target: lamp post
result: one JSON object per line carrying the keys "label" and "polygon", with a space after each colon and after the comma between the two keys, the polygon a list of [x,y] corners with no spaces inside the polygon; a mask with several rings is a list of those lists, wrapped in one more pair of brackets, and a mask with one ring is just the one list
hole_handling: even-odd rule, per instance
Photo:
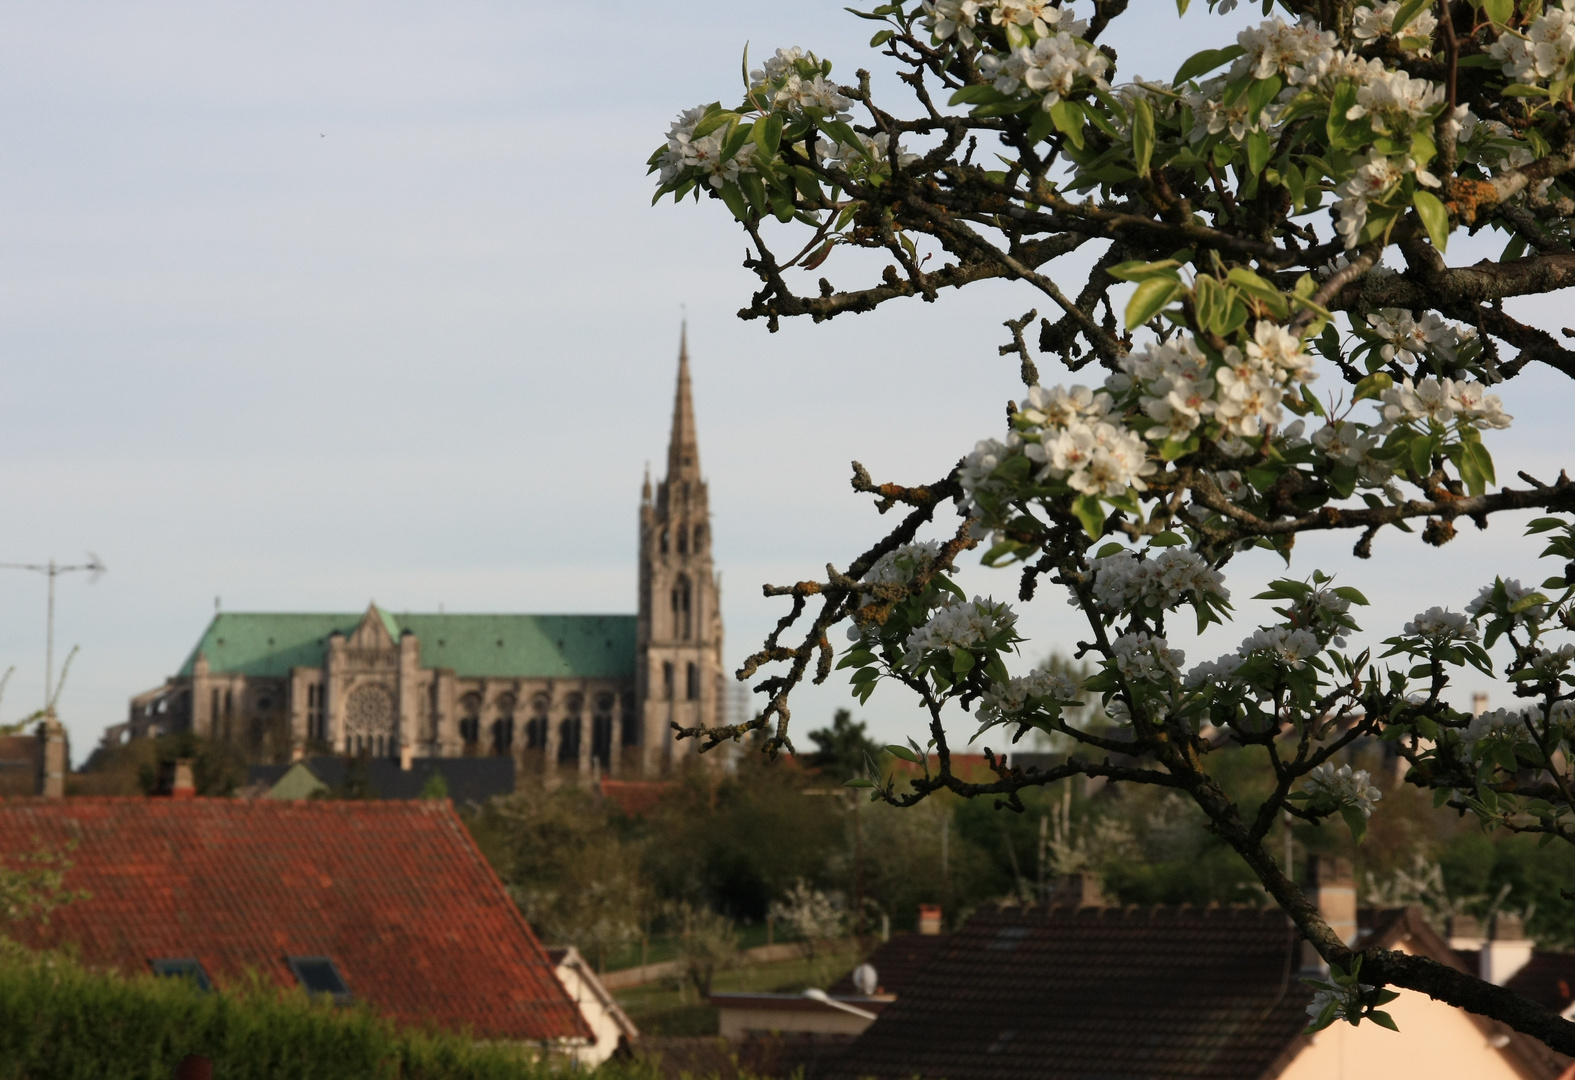
{"label": "lamp post", "polygon": [[15,569],[42,573],[48,578],[46,645],[46,678],[44,686],[44,706],[47,713],[54,705],[54,694],[53,645],[55,617],[55,580],[61,574],[82,571],[90,572],[89,583],[96,582],[106,569],[101,560],[90,552],[86,563],[73,565],[60,565],[53,558],[46,564],[0,564],[0,569]]}

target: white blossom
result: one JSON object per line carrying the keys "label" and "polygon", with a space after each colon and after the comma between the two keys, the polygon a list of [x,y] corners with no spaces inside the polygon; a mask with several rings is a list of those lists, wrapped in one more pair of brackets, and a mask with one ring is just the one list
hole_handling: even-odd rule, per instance
{"label": "white blossom", "polygon": [[1111,61],[1094,46],[1079,42],[1069,33],[1062,31],[1036,40],[1030,45],[1021,46],[1004,55],[986,54],[979,59],[981,72],[993,81],[996,90],[1005,95],[1015,95],[1023,88],[1042,97],[1042,107],[1047,110],[1071,93],[1079,79],[1085,79],[1101,89],[1107,85],[1103,77]]}
{"label": "white blossom", "polygon": [[1467,754],[1472,757],[1478,757],[1478,745],[1485,740],[1508,743],[1512,746],[1530,739],[1531,733],[1527,726],[1528,716],[1523,710],[1500,709],[1486,710],[1473,717],[1462,736]]}
{"label": "white blossom", "polygon": [[1354,248],[1365,225],[1369,203],[1384,196],[1409,173],[1416,172],[1419,180],[1426,180],[1409,157],[1397,155],[1392,157],[1374,149],[1336,189],[1339,200],[1334,207],[1338,215],[1335,228],[1342,238],[1347,249]]}
{"label": "white blossom", "polygon": [[953,647],[965,649],[976,647],[1014,625],[1017,617],[1007,604],[976,596],[972,602],[953,599],[938,609],[926,624],[911,631],[905,643],[905,665],[916,667],[926,652]]}
{"label": "white blossom", "polygon": [[1008,684],[993,683],[983,696],[977,714],[982,721],[1001,720],[1023,713],[1033,699],[1056,702],[1071,702],[1076,700],[1078,687],[1075,681],[1063,673],[1034,668],[1025,676],[1013,677]]}
{"label": "white blossom", "polygon": [[1179,678],[1179,669],[1185,660],[1184,651],[1170,649],[1164,637],[1141,632],[1120,635],[1113,640],[1110,646],[1117,668],[1130,679],[1142,681],[1161,681],[1167,678]]}
{"label": "white blossom", "polygon": [[[1393,35],[1394,20],[1401,7],[1399,0],[1389,0],[1369,7],[1357,7],[1353,13],[1352,36],[1365,44],[1375,43],[1380,38]],[[1409,22],[1402,29],[1402,40],[1421,40],[1427,43],[1414,46],[1411,50],[1421,57],[1431,57],[1431,40],[1438,23],[1431,11],[1425,8],[1413,15]]]}
{"label": "white blossom", "polygon": [[1364,817],[1370,817],[1375,805],[1382,797],[1381,791],[1371,784],[1370,774],[1365,770],[1353,770],[1350,765],[1343,765],[1336,769],[1332,762],[1325,762],[1308,773],[1307,786],[1310,794],[1328,798],[1340,807],[1352,807],[1360,811]]}
{"label": "white blossom", "polygon": [[1231,683],[1244,660],[1241,655],[1227,654],[1215,660],[1200,662],[1187,672],[1184,682],[1188,689],[1195,689],[1206,684],[1222,685]]}
{"label": "white blossom", "polygon": [[[1490,585],[1482,587],[1477,596],[1466,607],[1467,614],[1478,620],[1491,612],[1495,586]],[[1518,579],[1504,579],[1502,582],[1508,606],[1512,606],[1525,597],[1538,590],[1523,587]],[[1514,625],[1522,625],[1528,621],[1539,622],[1546,618],[1548,610],[1547,604],[1538,604],[1510,616]]]}
{"label": "white blossom", "polygon": [[881,556],[863,577],[864,583],[906,585],[918,574],[929,567],[940,554],[940,545],[933,541],[923,541],[903,545]]}
{"label": "white blossom", "polygon": [[1333,50],[1338,40],[1334,33],[1320,29],[1310,17],[1290,26],[1277,16],[1238,33],[1237,42],[1245,51],[1232,70],[1232,78],[1241,72],[1250,72],[1253,79],[1266,79],[1277,74],[1283,76],[1288,84],[1295,85],[1307,80],[1309,66],[1323,54]]}
{"label": "white blossom", "polygon": [[1385,360],[1413,366],[1427,356],[1430,351],[1452,361],[1462,341],[1475,337],[1475,331],[1457,327],[1448,323],[1435,313],[1427,311],[1419,321],[1408,309],[1382,308],[1366,317],[1374,333],[1385,341],[1379,352]]}
{"label": "white blossom", "polygon": [[1303,667],[1307,659],[1317,654],[1320,648],[1317,637],[1310,630],[1281,625],[1260,628],[1242,642],[1238,649],[1238,655],[1245,658],[1255,654],[1261,654],[1287,664],[1295,670]]}
{"label": "white blossom", "polygon": [[[1108,614],[1126,613],[1142,603],[1163,610],[1174,608],[1189,596],[1199,600],[1207,594],[1229,599],[1223,576],[1194,551],[1181,547],[1169,547],[1148,558],[1139,558],[1129,551],[1123,551],[1092,562],[1093,580],[1092,590],[1098,606]],[[1078,602],[1075,595],[1068,601],[1075,606]]]}
{"label": "white blossom", "polygon": [[1507,29],[1489,49],[1490,54],[1501,62],[1503,74],[1518,82],[1532,84],[1559,77],[1568,71],[1571,61],[1575,56],[1575,0],[1564,0],[1561,5],[1548,4],[1524,34]]}
{"label": "white blossom", "polygon": [[1456,641],[1475,641],[1479,638],[1477,629],[1466,614],[1454,612],[1435,606],[1422,613],[1417,614],[1404,627],[1404,635],[1425,638],[1429,644],[1437,646]]}
{"label": "white blossom", "polygon": [[923,7],[923,23],[931,32],[936,43],[944,42],[955,37],[964,47],[971,47],[978,43],[973,29],[981,5],[980,0],[925,0]]}
{"label": "white blossom", "polygon": [[1375,132],[1382,134],[1395,134],[1409,131],[1416,122],[1443,103],[1445,99],[1445,87],[1426,79],[1413,77],[1403,70],[1388,70],[1380,77],[1360,87],[1357,92],[1357,104],[1347,111],[1346,119],[1354,120],[1366,117]]}

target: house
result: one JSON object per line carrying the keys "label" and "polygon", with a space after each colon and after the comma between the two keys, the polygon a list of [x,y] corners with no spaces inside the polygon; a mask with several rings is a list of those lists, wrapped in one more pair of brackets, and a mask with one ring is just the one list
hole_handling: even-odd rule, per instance
{"label": "house", "polygon": [[575,1050],[572,1054],[578,1064],[594,1067],[609,1058],[621,1045],[627,1046],[639,1037],[639,1031],[576,948],[569,946],[549,949],[548,956],[556,975],[595,1036],[590,1043]]}
{"label": "house", "polygon": [[476,1037],[583,1053],[597,1036],[556,975],[550,960],[447,801],[302,801],[87,797],[70,799],[13,799],[0,802],[0,854],[10,859],[45,847],[71,860],[63,885],[88,894],[55,910],[47,922],[18,924],[12,935],[35,948],[70,947],[86,965],[135,974],[187,975],[222,989],[243,984],[253,973],[274,984],[364,1003],[395,1021],[471,1032]]}
{"label": "house", "polygon": [[[1278,909],[1157,907],[1057,906],[1053,904],[981,910],[941,945],[915,978],[830,1068],[836,1078],[994,1080],[1126,1077],[1153,1080],[1355,1080],[1423,1076],[1433,1080],[1555,1080],[1571,1063],[1542,1044],[1498,1024],[1407,990],[1386,1008],[1401,1028],[1398,1034],[1368,1022],[1356,1028],[1342,1022],[1315,1034],[1303,1034],[1313,990],[1299,980],[1317,969],[1295,929]],[[1348,863],[1318,858],[1310,891],[1337,932],[1368,946],[1420,953],[1465,970],[1468,965],[1414,908],[1374,912],[1359,926]],[[1519,973],[1532,973],[1530,943],[1510,939],[1507,924],[1482,945],[1502,972],[1524,957]]]}
{"label": "house", "polygon": [[248,771],[249,786],[264,785],[270,798],[304,798],[314,790],[313,777],[326,793],[354,791],[359,797],[381,799],[414,799],[431,792],[435,776],[442,776],[442,793],[458,806],[481,805],[494,797],[512,794],[515,790],[516,761],[510,757],[386,759],[324,756],[305,759],[290,765],[252,765]]}

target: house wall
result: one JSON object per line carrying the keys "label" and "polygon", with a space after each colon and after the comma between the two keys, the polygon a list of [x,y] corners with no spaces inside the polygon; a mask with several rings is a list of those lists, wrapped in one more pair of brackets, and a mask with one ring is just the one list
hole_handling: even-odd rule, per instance
{"label": "house wall", "polygon": [[719,1035],[732,1041],[772,1033],[790,1033],[859,1035],[874,1021],[838,1009],[828,1008],[814,1010],[800,1009],[723,1008],[719,1009]]}
{"label": "house wall", "polygon": [[1508,1057],[1490,1043],[1491,1035],[1467,1013],[1414,991],[1400,990],[1400,997],[1385,1007],[1400,1029],[1397,1033],[1368,1022],[1355,1027],[1340,1021],[1311,1037],[1312,1042],[1275,1080],[1395,1080],[1406,1077],[1425,1077],[1429,1080],[1531,1080],[1530,1075],[1519,1071]]}

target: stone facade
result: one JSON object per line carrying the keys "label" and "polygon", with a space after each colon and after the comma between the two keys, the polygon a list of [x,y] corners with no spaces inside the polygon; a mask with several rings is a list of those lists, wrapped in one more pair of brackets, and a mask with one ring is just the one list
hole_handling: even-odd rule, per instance
{"label": "stone facade", "polygon": [[682,343],[666,476],[654,490],[647,475],[639,507],[638,615],[395,615],[370,604],[363,614],[218,613],[182,669],[162,686],[132,698],[129,721],[106,734],[106,742],[186,730],[241,746],[255,760],[281,760],[325,752],[395,758],[514,755],[522,777],[539,777],[549,783],[607,775],[637,779],[665,777],[694,744],[673,740],[670,725],[716,724],[726,715],[719,582],[713,568],[707,485],[701,476],[686,343]]}

